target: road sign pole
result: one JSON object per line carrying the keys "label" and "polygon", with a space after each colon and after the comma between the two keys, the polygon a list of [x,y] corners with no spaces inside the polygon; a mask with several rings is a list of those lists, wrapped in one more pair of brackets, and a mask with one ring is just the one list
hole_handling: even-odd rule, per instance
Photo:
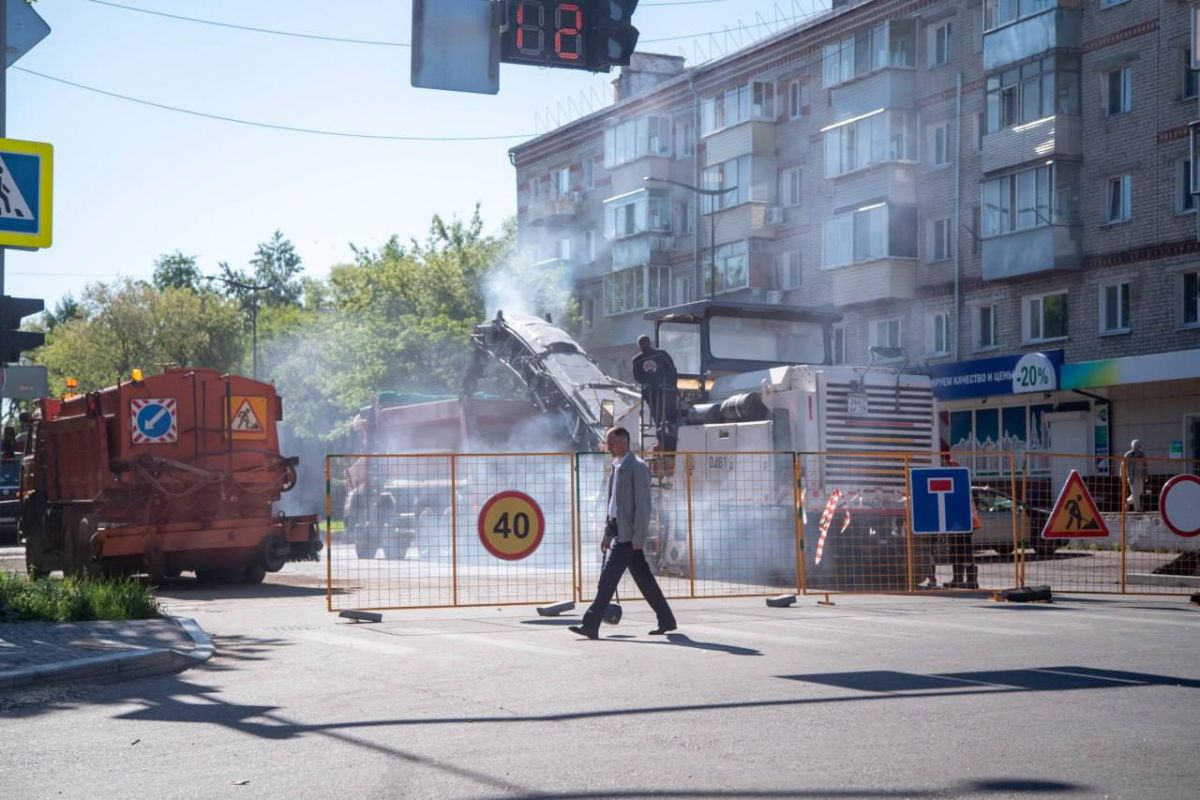
{"label": "road sign pole", "polygon": [[[7,137],[6,124],[7,77],[8,23],[7,2],[0,2],[0,56],[5,59],[0,65],[0,96],[0,138]],[[5,259],[5,248],[0,245],[0,296],[4,295]]]}

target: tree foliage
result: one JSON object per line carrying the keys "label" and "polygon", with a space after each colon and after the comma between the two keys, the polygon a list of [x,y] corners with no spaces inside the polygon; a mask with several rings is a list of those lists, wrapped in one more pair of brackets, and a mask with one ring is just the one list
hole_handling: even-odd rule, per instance
{"label": "tree foliage", "polygon": [[254,255],[249,262],[249,270],[234,269],[226,263],[220,263],[220,274],[226,294],[239,300],[245,308],[255,303],[261,306],[275,306],[298,305],[303,295],[304,287],[302,259],[295,251],[294,244],[277,229],[269,240],[258,245]]}
{"label": "tree foliage", "polygon": [[172,288],[179,289],[190,289],[194,291],[200,291],[201,274],[197,266],[196,256],[187,256],[178,251],[160,256],[155,262],[155,268],[152,279],[153,286],[161,291]]}

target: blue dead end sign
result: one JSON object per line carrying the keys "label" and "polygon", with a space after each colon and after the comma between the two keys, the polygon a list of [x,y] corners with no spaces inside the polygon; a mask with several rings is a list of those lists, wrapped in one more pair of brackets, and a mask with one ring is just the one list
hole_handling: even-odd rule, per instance
{"label": "blue dead end sign", "polygon": [[52,196],[53,148],[50,144],[10,139],[0,139],[0,246],[35,248],[50,247],[52,240]]}
{"label": "blue dead end sign", "polygon": [[966,468],[955,467],[951,468],[910,468],[910,491],[914,534],[971,533],[973,529],[970,471]]}

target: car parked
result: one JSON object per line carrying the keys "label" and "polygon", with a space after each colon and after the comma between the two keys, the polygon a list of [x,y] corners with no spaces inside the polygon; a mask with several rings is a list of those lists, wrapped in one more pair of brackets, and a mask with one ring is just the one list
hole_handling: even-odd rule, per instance
{"label": "car parked", "polygon": [[1013,530],[1013,513],[1016,508],[1018,531],[1018,545],[1024,549],[1031,548],[1039,555],[1052,555],[1062,544],[1061,540],[1042,539],[1041,533],[1050,515],[1050,510],[1033,507],[1014,498],[997,488],[987,485],[972,485],[972,495],[981,525],[974,533],[973,542],[976,549],[991,549],[1002,556],[1014,553]]}

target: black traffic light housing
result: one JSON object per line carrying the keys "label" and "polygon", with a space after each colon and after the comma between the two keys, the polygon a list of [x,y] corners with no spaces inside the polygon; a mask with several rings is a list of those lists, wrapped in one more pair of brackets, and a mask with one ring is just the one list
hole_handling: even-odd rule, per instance
{"label": "black traffic light housing", "polygon": [[598,0],[595,21],[595,29],[590,49],[592,55],[591,62],[594,70],[607,72],[613,66],[625,66],[629,64],[640,34],[637,28],[632,25],[632,17],[638,4],[638,0]]}
{"label": "black traffic light housing", "polygon": [[44,343],[44,334],[19,330],[23,318],[42,312],[45,308],[43,299],[33,298],[18,298],[5,295],[0,298],[0,365],[19,361],[21,353],[41,347]]}

